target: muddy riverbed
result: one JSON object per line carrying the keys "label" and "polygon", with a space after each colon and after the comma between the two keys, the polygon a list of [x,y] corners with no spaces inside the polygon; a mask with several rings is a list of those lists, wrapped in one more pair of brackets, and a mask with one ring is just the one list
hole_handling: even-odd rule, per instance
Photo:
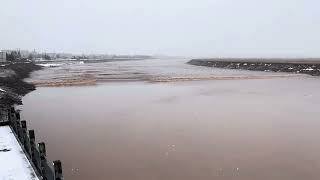
{"label": "muddy riverbed", "polygon": [[265,79],[298,76],[294,74],[280,73],[252,72],[248,71],[238,71],[205,67],[199,67],[187,64],[188,59],[151,59],[147,60],[118,61],[110,62],[92,63],[81,61],[69,61],[54,63],[40,64],[49,68],[45,68],[44,70],[33,73],[32,78],[27,79],[27,81],[38,86],[52,87],[63,86],[76,86],[95,85],[99,83],[109,82],[130,81],[161,82],[191,81],[198,80],[219,80],[242,79]]}
{"label": "muddy riverbed", "polygon": [[[114,62],[95,64],[78,63],[48,68],[34,73],[28,81],[35,82],[38,88],[23,98],[22,118],[28,120],[29,127],[37,131],[37,140],[46,142],[49,159],[62,159],[65,178],[72,180],[103,179],[126,180],[160,180],[164,179],[203,180],[215,179],[228,180],[299,180],[303,179],[316,180],[320,178],[318,171],[320,167],[319,115],[320,97],[320,79],[312,76],[281,73],[253,72],[202,67],[185,64],[186,60],[145,60],[147,61]],[[80,83],[82,77],[88,77],[95,83]],[[79,83],[63,83],[72,79]],[[107,74],[116,74],[112,78]]]}

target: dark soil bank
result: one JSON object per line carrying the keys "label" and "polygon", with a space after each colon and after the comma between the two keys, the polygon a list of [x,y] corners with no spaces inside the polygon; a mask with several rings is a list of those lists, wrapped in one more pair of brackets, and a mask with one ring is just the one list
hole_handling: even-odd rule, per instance
{"label": "dark soil bank", "polygon": [[257,71],[265,71],[282,72],[286,72],[299,73],[308,74],[314,76],[320,76],[320,62],[312,61],[306,61],[304,62],[296,60],[281,60],[277,61],[276,59],[266,59],[257,61],[253,59],[194,59],[190,61],[189,60],[188,64],[203,66],[214,67],[218,68],[239,69]]}
{"label": "dark soil bank", "polygon": [[33,63],[14,63],[1,67],[0,68],[0,72],[4,72],[8,72],[7,75],[4,73],[2,75],[0,78],[0,88],[5,91],[0,91],[0,107],[5,107],[10,106],[14,104],[22,104],[21,100],[21,96],[25,95],[31,91],[35,90],[35,86],[32,84],[23,81],[23,79],[29,77],[32,71],[41,69],[41,66],[36,65]]}

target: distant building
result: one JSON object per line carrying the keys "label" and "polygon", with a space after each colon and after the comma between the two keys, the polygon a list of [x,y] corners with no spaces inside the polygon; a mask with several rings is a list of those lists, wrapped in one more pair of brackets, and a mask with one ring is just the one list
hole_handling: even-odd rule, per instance
{"label": "distant building", "polygon": [[22,58],[28,58],[31,53],[27,50],[20,50],[19,48],[18,52],[19,51]]}
{"label": "distant building", "polygon": [[6,52],[0,51],[0,62],[6,62]]}

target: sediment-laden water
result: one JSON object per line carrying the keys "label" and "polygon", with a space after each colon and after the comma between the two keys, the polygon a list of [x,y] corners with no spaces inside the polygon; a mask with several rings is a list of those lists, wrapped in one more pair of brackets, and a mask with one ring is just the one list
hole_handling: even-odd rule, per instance
{"label": "sediment-laden water", "polygon": [[[38,71],[27,81],[36,82],[39,88],[23,98],[22,118],[28,120],[28,127],[37,130],[37,139],[46,141],[49,159],[62,159],[65,179],[78,180],[94,179],[99,180],[109,179],[120,180],[160,180],[164,179],[175,180],[179,179],[188,180],[208,179],[227,180],[299,180],[303,179],[316,180],[320,178],[318,171],[320,167],[319,115],[320,97],[320,78],[311,76],[280,73],[255,72],[199,67],[185,64],[186,60],[147,60],[143,61],[111,62],[86,64],[70,64]],[[65,80],[74,79],[79,82],[82,75],[89,76],[95,83],[66,83],[69,86],[63,86]]]}
{"label": "sediment-laden water", "polygon": [[136,81],[159,82],[189,81],[196,80],[217,80],[240,79],[263,79],[284,77],[297,75],[293,74],[279,73],[275,74],[263,72],[238,71],[223,69],[215,69],[207,67],[199,67],[186,64],[189,61],[185,59],[149,59],[151,60],[119,61],[95,63],[91,63],[80,61],[69,61],[51,64],[41,64],[45,66],[52,66],[52,68],[48,68],[34,73],[32,78],[27,80],[39,86],[60,86],[95,85],[102,82],[123,81]]}

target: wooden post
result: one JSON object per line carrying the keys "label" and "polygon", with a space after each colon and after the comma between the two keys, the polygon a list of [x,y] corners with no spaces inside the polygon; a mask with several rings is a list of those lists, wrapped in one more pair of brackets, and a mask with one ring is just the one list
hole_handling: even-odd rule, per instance
{"label": "wooden post", "polygon": [[63,180],[62,169],[62,165],[60,160],[55,160],[57,161],[53,161],[54,167],[55,180]]}
{"label": "wooden post", "polygon": [[0,108],[0,114],[1,112],[0,116],[1,120],[0,118],[0,125],[10,125],[9,116],[8,116],[10,111],[9,110],[8,108]]}
{"label": "wooden post", "polygon": [[16,133],[18,137],[18,140],[19,138],[21,142],[22,140],[21,138],[22,134],[21,129],[20,114],[17,110],[15,113],[16,119]]}
{"label": "wooden post", "polygon": [[14,107],[10,107],[9,111],[8,112],[8,117],[10,122],[14,121],[12,119],[12,118],[15,111]]}
{"label": "wooden post", "polygon": [[20,114],[17,110],[15,113],[16,115],[16,117],[19,121],[20,119]]}
{"label": "wooden post", "polygon": [[32,161],[36,168],[40,171],[40,164],[39,166],[40,161],[39,157],[39,153],[36,148],[35,139],[35,135],[34,130],[29,130],[30,148],[31,146],[31,157]]}
{"label": "wooden post", "polygon": [[33,162],[34,155],[35,141],[35,135],[34,130],[29,130],[29,139],[30,143],[31,157],[31,158]]}
{"label": "wooden post", "polygon": [[38,146],[40,158],[40,168],[42,176],[44,180],[47,180],[46,175],[45,167],[45,163],[47,163],[46,160],[46,152],[45,143],[43,142],[39,143],[38,142]]}
{"label": "wooden post", "polygon": [[10,123],[10,118],[11,114],[10,111],[11,111],[9,107],[7,110],[7,119]]}
{"label": "wooden post", "polygon": [[16,114],[13,106],[10,111],[10,121],[11,127],[12,127],[14,132],[17,134],[17,127]]}
{"label": "wooden post", "polygon": [[31,148],[30,141],[29,137],[27,133],[27,125],[25,120],[24,120],[22,121],[21,122],[21,130],[23,139],[22,142],[26,152],[27,152],[27,154],[31,160]]}
{"label": "wooden post", "polygon": [[27,131],[27,127],[26,122],[27,121],[23,120],[21,122],[21,133],[20,131],[21,136],[20,140],[25,148],[26,145],[26,141]]}

